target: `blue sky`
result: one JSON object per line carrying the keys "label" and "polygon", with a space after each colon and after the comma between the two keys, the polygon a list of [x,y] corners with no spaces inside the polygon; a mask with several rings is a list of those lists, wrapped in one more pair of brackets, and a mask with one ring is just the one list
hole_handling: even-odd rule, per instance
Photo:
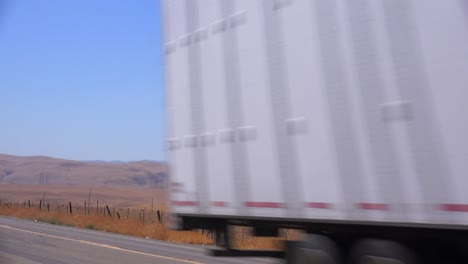
{"label": "blue sky", "polygon": [[164,160],[164,114],[162,76],[160,4],[158,0],[66,0],[43,0],[39,1],[23,0],[0,0],[3,10],[0,14],[0,153],[25,156],[34,155],[43,155],[78,160]]}

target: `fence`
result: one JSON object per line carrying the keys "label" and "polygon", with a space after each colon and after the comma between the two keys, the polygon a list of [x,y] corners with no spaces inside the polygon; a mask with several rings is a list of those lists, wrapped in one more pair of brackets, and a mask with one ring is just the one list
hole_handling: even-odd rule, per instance
{"label": "fence", "polygon": [[101,216],[119,220],[129,220],[141,222],[143,224],[152,224],[157,223],[164,224],[166,216],[162,209],[154,209],[154,207],[148,210],[146,208],[140,209],[112,207],[106,204],[100,205],[98,200],[95,206],[90,206],[86,200],[82,204],[74,202],[60,203],[52,204],[43,200],[36,201],[26,200],[22,201],[0,200],[0,207],[13,208],[21,208],[35,210],[41,212],[55,212],[59,214],[94,216],[99,215]]}
{"label": "fence", "polygon": [[[84,219],[98,216],[98,219],[90,219],[96,224],[106,219],[111,220],[116,226],[120,222],[132,229],[136,227],[133,223],[138,223],[149,228],[162,228],[166,230],[165,223],[169,223],[168,214],[162,206],[151,206],[150,209],[142,208],[144,209],[112,207],[106,204],[102,204],[98,201],[91,207],[88,201],[78,203],[69,201],[65,203],[50,203],[46,200],[33,201],[29,200],[20,201],[0,200],[0,209],[3,208],[26,210],[36,217],[41,214],[48,213],[69,218],[69,216],[78,217]],[[227,231],[234,240],[236,245],[242,248],[247,248],[251,249],[259,247],[276,248],[278,247],[277,239],[263,240],[258,240],[254,235],[251,227],[239,226],[229,226]],[[213,231],[208,230],[197,230],[177,238],[165,237],[155,237],[158,239],[165,239],[173,241],[204,244],[211,243],[215,240]],[[293,239],[297,238],[297,231],[286,229],[282,229],[279,236],[283,239]],[[176,232],[170,231],[170,236],[176,237]],[[116,232],[120,233],[124,233],[122,229],[117,228]],[[146,237],[143,233],[139,235]]]}

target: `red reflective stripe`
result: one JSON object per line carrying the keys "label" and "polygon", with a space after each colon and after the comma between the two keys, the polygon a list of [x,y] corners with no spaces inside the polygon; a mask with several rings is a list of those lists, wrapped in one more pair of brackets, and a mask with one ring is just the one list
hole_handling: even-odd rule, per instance
{"label": "red reflective stripe", "polygon": [[213,201],[212,203],[211,201],[211,205],[217,207],[226,207],[227,205],[227,203],[226,202],[218,201]]}
{"label": "red reflective stripe", "polygon": [[356,205],[359,209],[368,210],[389,210],[389,206],[388,204],[376,203],[360,203]]}
{"label": "red reflective stripe", "polygon": [[468,212],[468,204],[441,204],[440,206],[439,204],[439,209],[442,211],[459,212]]}
{"label": "red reflective stripe", "polygon": [[332,204],[328,203],[320,202],[306,202],[305,205],[305,207],[309,208],[322,209],[330,209],[332,208]]}
{"label": "red reflective stripe", "polygon": [[171,204],[177,206],[198,206],[198,202],[194,201],[171,201]]}
{"label": "red reflective stripe", "polygon": [[245,205],[247,207],[267,208],[283,208],[284,206],[285,205],[281,203],[269,202],[246,202]]}

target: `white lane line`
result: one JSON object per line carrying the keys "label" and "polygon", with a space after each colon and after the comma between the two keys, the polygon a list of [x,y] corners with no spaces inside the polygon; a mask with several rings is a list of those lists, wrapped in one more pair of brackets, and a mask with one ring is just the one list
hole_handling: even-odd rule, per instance
{"label": "white lane line", "polygon": [[163,259],[176,261],[184,263],[197,264],[203,264],[203,263],[187,259],[176,258],[172,257],[155,254],[153,254],[132,250],[106,244],[99,243],[83,240],[74,239],[47,234],[21,229],[16,228],[9,226],[4,225],[0,225],[0,227],[32,234],[58,239],[90,245],[104,248],[116,250],[129,253],[152,257]]}

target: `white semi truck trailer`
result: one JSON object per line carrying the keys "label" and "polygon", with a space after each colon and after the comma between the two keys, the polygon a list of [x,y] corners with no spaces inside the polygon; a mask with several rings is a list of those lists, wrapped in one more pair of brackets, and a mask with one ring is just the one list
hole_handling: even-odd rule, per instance
{"label": "white semi truck trailer", "polygon": [[468,0],[164,0],[162,4],[164,23],[165,74],[171,190],[171,207],[174,227],[181,229],[213,229],[217,235],[217,243],[227,249],[212,252],[218,255],[275,255],[275,252],[255,251],[246,252],[232,249],[227,225],[251,226],[257,236],[274,236],[281,227],[305,230],[302,241],[289,242],[284,255],[289,263],[316,263],[388,263],[467,263],[468,243]]}

